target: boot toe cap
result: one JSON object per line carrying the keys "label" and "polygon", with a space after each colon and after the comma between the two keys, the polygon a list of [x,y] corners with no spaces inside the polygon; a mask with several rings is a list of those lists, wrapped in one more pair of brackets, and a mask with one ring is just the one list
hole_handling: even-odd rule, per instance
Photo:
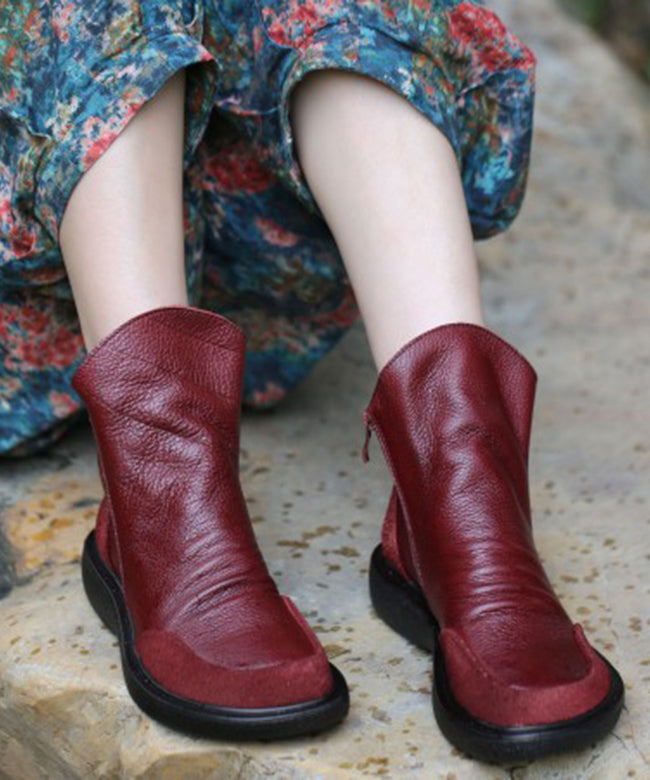
{"label": "boot toe cap", "polygon": [[331,668],[324,650],[311,630],[288,599],[283,599],[296,619],[295,629],[301,632],[301,642],[295,642],[292,650],[286,641],[277,643],[278,651],[273,652],[274,636],[259,636],[253,642],[249,639],[239,652],[233,647],[228,648],[227,655],[217,649],[213,652],[206,652],[205,645],[199,649],[192,647],[190,638],[185,639],[172,630],[149,629],[142,632],[136,642],[137,655],[148,674],[166,691],[179,697],[210,705],[232,708],[263,708],[290,705],[323,699],[332,691],[334,684]]}
{"label": "boot toe cap", "polygon": [[[544,681],[537,684],[529,679],[519,683],[503,679],[498,670],[487,666],[472,650],[461,634],[451,629],[442,630],[440,637],[447,677],[453,695],[457,701],[470,715],[490,723],[508,727],[556,724],[585,714],[597,707],[606,699],[612,684],[611,674],[607,665],[588,643],[580,626],[576,625],[572,631],[576,648],[585,660],[584,672],[579,678],[567,681],[562,670],[557,670],[558,682],[549,681],[549,667],[544,668]],[[541,664],[553,664],[553,658],[540,659]]]}

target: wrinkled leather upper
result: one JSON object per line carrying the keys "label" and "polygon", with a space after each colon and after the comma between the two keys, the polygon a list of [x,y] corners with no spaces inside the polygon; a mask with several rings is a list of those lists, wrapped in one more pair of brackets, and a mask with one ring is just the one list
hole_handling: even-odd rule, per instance
{"label": "wrinkled leather upper", "polygon": [[278,594],[256,543],[239,480],[239,427],[245,335],[227,319],[203,310],[177,306],[151,310],[128,321],[91,350],[73,378],[73,385],[86,402],[97,445],[100,471],[105,490],[96,533],[101,553],[122,581],[137,640],[136,647],[146,666],[165,687],[182,695],[231,706],[270,706],[321,697],[332,685],[330,670],[320,644],[292,604]]}
{"label": "wrinkled leather upper", "polygon": [[383,368],[365,417],[368,425],[376,431],[395,479],[383,533],[383,549],[392,564],[420,587],[442,628],[441,641],[453,690],[465,707],[487,720],[508,725],[543,722],[571,717],[599,703],[610,686],[606,667],[573,626],[554,593],[539,560],[532,538],[527,470],[528,448],[536,379],[534,369],[515,349],[485,328],[464,322],[437,327],[410,342]]}

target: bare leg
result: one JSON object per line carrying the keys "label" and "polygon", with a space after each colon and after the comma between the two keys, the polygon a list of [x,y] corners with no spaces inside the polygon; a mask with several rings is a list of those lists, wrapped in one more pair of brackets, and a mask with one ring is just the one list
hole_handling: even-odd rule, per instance
{"label": "bare leg", "polygon": [[104,153],[80,179],[67,204],[59,231],[60,246],[72,288],[87,350],[127,319],[141,312],[164,305],[187,305],[184,253],[182,152],[183,153],[185,70],[175,74],[150,101],[146,103]]}
{"label": "bare leg", "polygon": [[479,276],[465,200],[455,154],[444,135],[402,96],[372,78],[329,69],[308,75],[295,89],[292,106],[292,122],[300,161],[311,190],[335,237],[358,301],[378,370],[401,346],[424,331],[444,323],[462,321],[483,325]]}

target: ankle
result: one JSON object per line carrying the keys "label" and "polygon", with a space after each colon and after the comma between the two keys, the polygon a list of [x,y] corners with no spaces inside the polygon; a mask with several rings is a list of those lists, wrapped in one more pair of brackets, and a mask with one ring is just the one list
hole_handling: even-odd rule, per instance
{"label": "ankle", "polygon": [[465,310],[458,310],[452,314],[437,314],[433,316],[407,322],[397,323],[391,330],[387,329],[383,332],[374,334],[375,338],[369,337],[372,354],[378,373],[407,345],[421,335],[441,326],[456,324],[470,324],[485,328],[485,322],[481,309],[469,307]]}

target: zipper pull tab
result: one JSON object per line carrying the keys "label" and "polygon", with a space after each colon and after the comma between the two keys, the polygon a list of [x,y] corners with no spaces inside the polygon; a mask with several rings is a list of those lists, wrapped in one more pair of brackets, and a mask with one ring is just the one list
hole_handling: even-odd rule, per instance
{"label": "zipper pull tab", "polygon": [[365,439],[362,452],[362,456],[364,464],[369,462],[369,445],[371,437],[372,431],[369,416],[364,412],[363,419],[365,427]]}

